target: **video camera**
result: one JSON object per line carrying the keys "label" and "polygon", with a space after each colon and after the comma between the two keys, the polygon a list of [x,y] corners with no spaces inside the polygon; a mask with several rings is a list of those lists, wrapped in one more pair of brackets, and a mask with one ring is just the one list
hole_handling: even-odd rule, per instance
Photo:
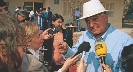
{"label": "video camera", "polygon": [[55,27],[51,29],[48,31],[48,34],[54,34],[58,32],[58,30],[59,32],[58,27]]}

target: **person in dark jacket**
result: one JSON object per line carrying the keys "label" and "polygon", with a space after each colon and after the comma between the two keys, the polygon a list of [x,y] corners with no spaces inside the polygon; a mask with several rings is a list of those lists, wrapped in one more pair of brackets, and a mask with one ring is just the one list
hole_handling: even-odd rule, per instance
{"label": "person in dark jacket", "polygon": [[48,21],[47,25],[48,23],[47,27],[50,28],[52,27],[51,22],[52,13],[49,6],[48,8],[47,6],[47,12],[48,10],[47,15],[48,13],[47,18],[47,23]]}
{"label": "person in dark jacket", "polygon": [[50,72],[57,71],[58,71],[59,68],[61,68],[65,61],[62,56],[58,51],[58,45],[57,44],[58,42],[61,43],[65,41],[67,44],[68,42],[68,46],[72,47],[73,43],[72,37],[73,37],[72,31],[71,30],[66,28],[67,29],[63,29],[62,27],[64,20],[62,16],[58,14],[54,14],[51,19],[51,20],[53,27],[57,27],[58,28],[58,32],[54,34],[54,37],[48,40],[45,40],[44,43],[44,47],[48,50],[44,52],[44,57],[47,62],[49,62],[49,66],[51,67],[52,66],[51,70],[50,71]]}

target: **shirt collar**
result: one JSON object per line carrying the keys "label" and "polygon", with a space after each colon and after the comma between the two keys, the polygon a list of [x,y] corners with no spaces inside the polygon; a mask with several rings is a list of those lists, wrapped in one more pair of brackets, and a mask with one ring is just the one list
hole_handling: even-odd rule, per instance
{"label": "shirt collar", "polygon": [[38,16],[38,18],[42,18],[42,16]]}
{"label": "shirt collar", "polygon": [[39,50],[36,50],[36,51],[30,48],[27,49],[39,60],[39,55],[40,57],[39,53]]}

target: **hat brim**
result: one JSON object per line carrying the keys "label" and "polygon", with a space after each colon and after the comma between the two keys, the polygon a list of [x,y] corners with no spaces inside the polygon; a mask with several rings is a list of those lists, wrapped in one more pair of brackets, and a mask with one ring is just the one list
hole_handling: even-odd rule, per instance
{"label": "hat brim", "polygon": [[[87,15],[80,18],[78,19],[83,19],[89,17],[96,15],[100,13],[102,13],[102,12],[98,12],[98,13],[92,15],[88,15],[87,17]],[[113,13],[113,10],[107,10],[103,11],[104,12],[107,12],[105,13],[109,15]]]}

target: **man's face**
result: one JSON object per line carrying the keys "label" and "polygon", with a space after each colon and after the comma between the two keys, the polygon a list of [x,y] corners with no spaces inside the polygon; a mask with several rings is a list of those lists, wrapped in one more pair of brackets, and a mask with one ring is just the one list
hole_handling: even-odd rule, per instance
{"label": "man's face", "polygon": [[47,11],[50,9],[46,8]]}
{"label": "man's face", "polygon": [[1,8],[0,6],[0,10],[2,10],[7,6],[2,6]]}
{"label": "man's face", "polygon": [[52,24],[57,27],[59,28],[57,29],[61,29],[63,24],[63,22],[61,18],[59,18],[55,21],[52,21]]}
{"label": "man's face", "polygon": [[87,26],[89,30],[94,34],[92,35],[98,36],[96,35],[100,36],[99,35],[101,36],[105,33],[109,26],[108,21],[108,15],[106,14],[99,14],[94,16],[93,16],[86,19]]}
{"label": "man's face", "polygon": [[4,7],[1,12],[5,14],[8,14],[8,10],[4,5]]}
{"label": "man's face", "polygon": [[39,9],[42,11],[42,8]]}
{"label": "man's face", "polygon": [[38,16],[42,16],[42,12],[40,12],[39,11]]}
{"label": "man's face", "polygon": [[80,8],[76,8],[77,12],[79,9]]}
{"label": "man's face", "polygon": [[21,21],[25,20],[26,17],[24,16],[18,15],[18,20]]}
{"label": "man's face", "polygon": [[5,13],[3,14],[7,14],[5,10],[5,7],[7,6],[3,6],[1,7],[0,8],[0,12]]}

